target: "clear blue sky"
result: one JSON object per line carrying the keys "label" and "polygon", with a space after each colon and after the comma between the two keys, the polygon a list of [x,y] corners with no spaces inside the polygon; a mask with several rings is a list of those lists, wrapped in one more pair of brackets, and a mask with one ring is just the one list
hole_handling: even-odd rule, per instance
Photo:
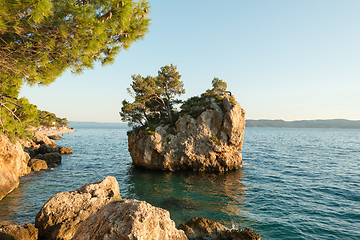
{"label": "clear blue sky", "polygon": [[219,77],[228,83],[228,88],[235,96],[247,113],[247,119],[282,119],[287,120],[344,118],[356,120],[360,118],[360,0],[230,0],[225,1],[199,0],[150,0],[151,9],[150,16],[152,20],[149,32],[144,39],[131,46],[129,50],[120,53],[113,65],[104,67],[99,66],[80,75],[75,76],[68,72],[48,87],[23,87],[21,95],[27,97],[41,109],[47,110],[74,121],[120,122],[119,113],[122,99],[131,99],[126,90],[131,84],[131,74],[156,75],[160,67],[171,63],[177,65],[186,89],[183,99],[200,94],[210,87],[213,77]]}

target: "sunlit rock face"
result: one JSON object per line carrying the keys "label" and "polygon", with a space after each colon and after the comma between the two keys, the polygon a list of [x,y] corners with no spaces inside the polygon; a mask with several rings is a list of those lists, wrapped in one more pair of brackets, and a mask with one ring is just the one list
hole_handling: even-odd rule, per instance
{"label": "sunlit rock face", "polygon": [[29,154],[25,153],[22,148],[21,144],[17,141],[13,142],[9,140],[6,136],[0,134],[0,200],[6,195],[18,186],[19,182],[19,177],[23,176],[29,173],[31,170],[28,166],[28,162],[30,158]]}
{"label": "sunlit rock face", "polygon": [[108,203],[120,198],[119,186],[117,180],[113,177],[109,176],[99,182],[85,185],[75,191],[67,192],[61,192],[54,195],[46,202],[37,215],[35,221],[35,227],[39,229],[39,235],[40,239],[48,239],[67,240],[72,239],[80,224],[89,216],[97,211]]}
{"label": "sunlit rock face", "polygon": [[134,165],[142,168],[163,170],[168,171],[185,170],[204,171],[225,171],[235,169],[242,166],[242,154],[239,152],[242,148],[245,125],[245,112],[233,96],[225,94],[221,101],[210,100],[210,107],[204,111],[196,118],[189,115],[180,116],[173,127],[166,125],[162,125],[157,127],[154,132],[145,130],[134,130],[128,134],[128,145],[132,160]]}
{"label": "sunlit rock face", "polygon": [[111,202],[97,212],[88,217],[79,227],[72,240],[105,239],[121,239],[128,240],[132,239],[155,240],[186,240],[188,239],[183,231],[176,229],[174,221],[170,219],[170,213],[162,208],[155,207],[144,201],[140,201],[132,199]]}

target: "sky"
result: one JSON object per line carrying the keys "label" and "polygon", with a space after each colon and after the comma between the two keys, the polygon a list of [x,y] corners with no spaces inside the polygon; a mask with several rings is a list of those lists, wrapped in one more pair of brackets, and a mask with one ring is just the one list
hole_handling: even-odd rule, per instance
{"label": "sky", "polygon": [[245,110],[247,119],[280,119],[287,120],[340,119],[360,120],[360,0],[227,0],[223,1],[203,0],[149,0],[151,24],[144,39],[135,43],[127,50],[119,53],[114,64],[105,67],[98,65],[92,70],[87,70],[80,75],[74,75],[67,71],[49,87],[23,86],[20,95],[26,97],[40,109],[52,112],[71,121],[102,122],[122,122],[119,115],[122,99],[132,100],[126,90],[132,81],[131,75],[135,74],[156,76],[161,66],[176,64],[183,80],[186,93],[180,99],[186,99],[192,96],[199,95],[211,87],[211,82],[214,77],[218,77],[228,83],[228,89],[235,95],[237,100]]}

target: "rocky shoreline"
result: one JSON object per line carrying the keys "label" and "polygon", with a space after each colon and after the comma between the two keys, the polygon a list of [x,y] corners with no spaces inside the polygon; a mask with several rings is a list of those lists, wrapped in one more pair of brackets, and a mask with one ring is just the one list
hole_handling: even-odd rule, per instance
{"label": "rocky shoreline", "polygon": [[46,135],[39,131],[35,131],[33,137],[34,140],[11,140],[7,137],[3,135],[0,135],[0,200],[15,189],[19,184],[20,180],[19,178],[28,174],[32,171],[39,171],[54,167],[61,163],[61,155],[73,153],[71,149],[66,147],[60,147],[56,145],[55,141],[51,139]]}
{"label": "rocky shoreline", "polygon": [[118,182],[115,178],[109,176],[99,182],[85,185],[75,191],[58,193],[54,195],[45,203],[36,216],[35,221],[35,226],[28,223],[23,226],[13,225],[7,222],[0,223],[0,239],[10,239],[14,240],[27,239],[32,240],[43,239],[50,240],[55,239],[67,240],[72,239],[76,240],[103,239],[126,239],[151,240],[153,239],[174,240],[229,239],[261,239],[261,237],[250,229],[238,230],[240,229],[229,229],[219,223],[203,218],[196,218],[192,219],[186,223],[181,224],[176,228],[175,223],[170,217],[170,213],[166,210],[153,206],[147,202],[130,199],[122,199],[120,195]]}

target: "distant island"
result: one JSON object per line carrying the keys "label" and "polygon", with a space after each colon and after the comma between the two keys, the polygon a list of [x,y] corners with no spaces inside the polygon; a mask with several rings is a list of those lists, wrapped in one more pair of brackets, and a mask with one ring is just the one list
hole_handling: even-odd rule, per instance
{"label": "distant island", "polygon": [[273,120],[265,120],[246,120],[246,127],[250,127],[285,128],[330,128],[353,129],[360,129],[360,120],[354,120],[338,119],[316,120],[299,120],[295,121]]}

